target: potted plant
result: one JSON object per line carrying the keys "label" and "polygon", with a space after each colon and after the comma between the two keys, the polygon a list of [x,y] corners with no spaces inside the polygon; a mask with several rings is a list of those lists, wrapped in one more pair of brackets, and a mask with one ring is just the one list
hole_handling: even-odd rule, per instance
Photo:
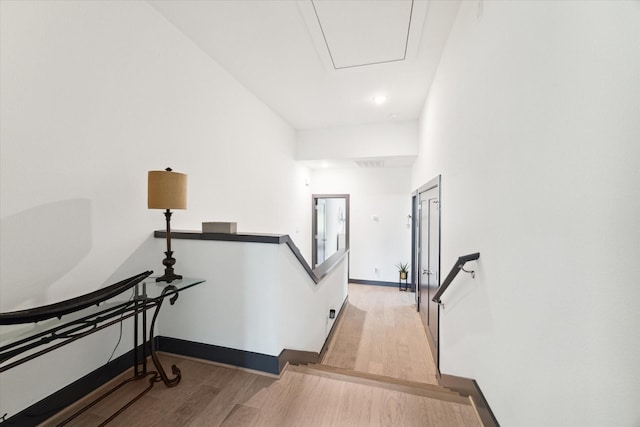
{"label": "potted plant", "polygon": [[396,264],[396,266],[398,269],[400,275],[400,279],[402,280],[406,280],[408,276],[408,274],[409,268],[408,270],[409,264],[407,263],[400,263]]}

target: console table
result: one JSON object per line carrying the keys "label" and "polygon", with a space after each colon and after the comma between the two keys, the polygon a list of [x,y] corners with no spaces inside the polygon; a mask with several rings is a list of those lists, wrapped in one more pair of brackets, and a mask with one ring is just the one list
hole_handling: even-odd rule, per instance
{"label": "console table", "polygon": [[[149,386],[105,421],[102,425],[107,424],[152,388],[155,383],[162,381],[168,388],[177,385],[182,377],[176,365],[172,366],[172,378],[168,375],[157,357],[154,340],[155,322],[164,301],[168,297],[171,305],[175,303],[180,292],[204,282],[202,279],[186,279],[176,280],[171,283],[157,282],[151,277],[152,271],[147,271],[117,283],[75,298],[52,304],[14,312],[0,313],[0,373],[27,362],[56,349],[112,325],[132,317],[134,321],[134,372],[132,376],[105,393],[58,425],[64,425],[127,383],[149,377]],[[148,329],[147,327],[147,310],[155,309]],[[147,358],[151,357],[155,370],[147,370]]]}

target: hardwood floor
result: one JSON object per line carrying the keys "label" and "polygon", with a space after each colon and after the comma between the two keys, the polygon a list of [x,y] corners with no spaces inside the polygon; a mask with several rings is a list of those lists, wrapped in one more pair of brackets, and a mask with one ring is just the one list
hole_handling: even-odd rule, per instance
{"label": "hardwood floor", "polygon": [[[111,422],[110,426],[170,426],[275,427],[298,426],[308,427],[335,426],[481,426],[469,400],[439,387],[420,383],[434,382],[434,369],[429,354],[423,329],[418,316],[412,307],[413,294],[382,287],[349,285],[350,303],[325,357],[325,363],[341,367],[321,366],[291,366],[278,378],[209,362],[166,354],[159,354],[164,366],[177,365],[182,373],[182,380],[176,387],[168,388],[159,383],[140,399]],[[94,426],[103,422],[125,402],[137,394],[148,385],[147,379],[130,383],[81,415],[68,425],[75,426]],[[48,420],[43,425],[55,425],[102,391],[97,391]],[[126,374],[110,383],[110,387],[126,378]],[[391,380],[380,375],[395,377]],[[353,369],[363,371],[354,374]]]}
{"label": "hardwood floor", "polygon": [[[167,388],[160,383],[111,422],[111,426],[240,426],[244,427],[329,426],[479,426],[472,406],[366,384],[355,383],[296,371],[296,367],[287,370],[280,379],[166,354],[160,354],[164,364],[175,363],[183,373],[183,379],[177,387]],[[69,426],[96,426],[103,421],[125,401],[136,394],[147,385],[145,379],[128,385],[75,419]],[[68,415],[71,411],[63,411],[42,425],[54,425]]]}
{"label": "hardwood floor", "polygon": [[425,332],[419,316],[415,309],[414,294],[410,292],[400,292],[397,288],[354,284],[349,284],[349,299],[346,311],[323,359],[322,364],[402,379],[433,384],[438,384],[436,377],[436,369],[429,348]]}

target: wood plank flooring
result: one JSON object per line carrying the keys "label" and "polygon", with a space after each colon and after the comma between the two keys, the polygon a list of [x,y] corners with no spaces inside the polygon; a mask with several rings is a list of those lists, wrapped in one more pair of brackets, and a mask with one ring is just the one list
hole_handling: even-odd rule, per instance
{"label": "wood plank flooring", "polygon": [[[111,422],[109,426],[171,426],[276,427],[299,426],[309,427],[340,426],[480,426],[471,404],[463,399],[436,399],[428,392],[410,390],[415,384],[407,388],[385,386],[384,381],[372,380],[362,373],[357,381],[345,379],[346,371],[322,366],[323,374],[313,374],[312,367],[291,367],[278,378],[209,362],[166,354],[159,354],[165,368],[175,363],[183,373],[182,380],[176,387],[168,388],[159,382],[145,395]],[[429,366],[429,354],[425,338],[421,340],[417,331],[425,332],[411,306],[413,294],[399,292],[392,288],[350,285],[350,304],[324,361],[341,365],[345,368],[422,382],[431,382],[434,368]],[[147,379],[130,383],[84,413],[68,425],[77,426],[95,426],[104,421],[124,402],[137,394],[148,385]],[[43,425],[55,425],[97,394],[98,390],[86,398],[48,420]],[[123,376],[112,381],[110,387],[122,380]]]}
{"label": "wood plank flooring", "polygon": [[349,284],[349,298],[346,310],[321,364],[413,381],[437,384],[436,369],[429,349],[425,331],[414,303],[415,294],[408,292],[400,292],[397,288],[354,284]]}

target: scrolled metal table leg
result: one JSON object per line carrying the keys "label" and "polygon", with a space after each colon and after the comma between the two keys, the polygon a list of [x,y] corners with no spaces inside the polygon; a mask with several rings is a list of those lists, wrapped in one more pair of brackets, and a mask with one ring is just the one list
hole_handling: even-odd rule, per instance
{"label": "scrolled metal table leg", "polygon": [[[178,367],[174,363],[171,368],[174,378],[169,378],[164,369],[156,353],[156,349],[154,337],[155,321],[156,323],[157,316],[161,308],[164,298],[161,298],[156,307],[152,320],[150,328],[151,356],[160,378],[155,381],[161,381],[168,387],[174,387],[181,381],[181,373]],[[167,285],[162,292],[162,297],[169,291],[177,291],[177,288],[173,285]],[[177,292],[170,298],[170,304],[173,305],[179,296]]]}

